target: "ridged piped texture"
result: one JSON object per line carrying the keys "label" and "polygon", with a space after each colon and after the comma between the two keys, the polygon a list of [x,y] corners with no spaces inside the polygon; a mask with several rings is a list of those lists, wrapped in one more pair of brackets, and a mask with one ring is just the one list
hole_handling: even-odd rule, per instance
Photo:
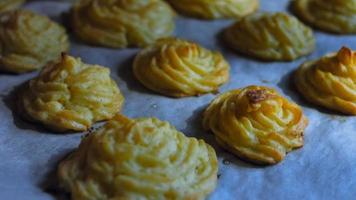
{"label": "ridged piped texture", "polygon": [[204,113],[203,124],[204,128],[213,132],[218,143],[225,148],[241,158],[253,163],[260,164],[275,164],[283,160],[286,154],[296,148],[303,146],[303,133],[308,121],[300,107],[281,96],[274,90],[270,88],[259,86],[248,86],[248,87],[227,92],[217,97],[209,106]]}
{"label": "ridged piped texture", "polygon": [[18,8],[26,1],[24,0],[0,0],[0,13],[8,11],[17,9]]}
{"label": "ridged piped texture", "polygon": [[91,44],[117,48],[124,48],[130,46],[145,46],[152,43],[158,38],[170,36],[174,29],[174,12],[167,3],[161,0],[81,0],[73,6],[71,14],[73,29],[77,36],[86,42]]}
{"label": "ridged piped texture", "polygon": [[135,76],[142,84],[151,89],[162,94],[175,97],[194,96],[217,91],[220,85],[228,81],[229,77],[229,65],[220,53],[210,51],[202,47],[195,43],[178,39],[169,38],[159,40],[153,45],[143,50],[136,56],[133,68]]}
{"label": "ridged piped texture", "polygon": [[30,11],[20,10],[3,13],[0,17],[0,39],[1,43],[0,50],[0,70],[17,73],[22,73],[35,70],[43,67],[50,61],[58,59],[62,52],[66,52],[69,47],[68,37],[64,28],[58,24],[50,20],[48,17],[36,14]]}
{"label": "ridged piped texture", "polygon": [[329,1],[321,0],[294,0],[293,4],[293,8],[295,12],[301,19],[309,24],[326,31],[337,33],[345,34],[349,34],[356,33],[356,0],[327,0]]}
{"label": "ridged piped texture", "polygon": [[310,53],[315,49],[315,42],[314,35],[311,29],[299,21],[295,17],[282,13],[258,13],[246,17],[238,21],[230,27],[225,30],[224,35],[227,44],[237,51],[264,60],[282,60],[289,61]]}
{"label": "ridged piped texture", "polygon": [[110,69],[101,66],[85,64],[78,58],[76,59],[67,55],[63,55],[59,61],[48,65],[40,72],[39,76],[30,81],[27,85],[21,92],[18,100],[19,106],[22,110],[21,114],[30,120],[36,121],[41,123],[55,131],[66,131],[70,130],[79,131],[84,131],[91,127],[94,122],[110,119],[120,110],[124,100],[117,85],[110,77]]}
{"label": "ridged piped texture", "polygon": [[356,115],[356,52],[348,48],[344,47],[336,53],[330,54],[315,61],[306,62],[297,70],[295,78],[295,84],[299,91],[308,100],[314,103],[345,114]]}
{"label": "ridged piped texture", "polygon": [[168,0],[175,9],[184,14],[189,16],[207,19],[228,18],[239,18],[247,15],[252,13],[258,9],[259,5],[259,0]]}
{"label": "ridged piped texture", "polygon": [[214,190],[217,182],[218,161],[214,149],[203,141],[187,137],[169,124],[154,118],[129,119],[118,114],[116,117],[96,132],[83,139],[78,149],[59,164],[59,177],[61,185],[71,194],[72,199],[76,200],[99,199],[103,200],[116,199],[134,200],[138,199],[157,200],[174,199],[178,200],[183,199],[201,200]]}

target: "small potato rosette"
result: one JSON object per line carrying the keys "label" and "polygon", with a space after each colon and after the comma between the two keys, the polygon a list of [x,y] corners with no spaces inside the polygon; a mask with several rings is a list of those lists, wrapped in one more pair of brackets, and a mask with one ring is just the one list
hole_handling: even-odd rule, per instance
{"label": "small potato rosette", "polygon": [[168,0],[171,4],[178,12],[183,14],[189,16],[206,19],[234,18],[240,18],[244,16],[248,15],[254,12],[258,9],[259,5],[259,0]]}
{"label": "small potato rosette", "polygon": [[110,77],[110,69],[102,66],[85,64],[79,59],[63,54],[61,59],[46,66],[42,70],[38,76],[31,80],[19,91],[18,102],[21,114],[29,120],[41,123],[52,130],[60,132],[67,131],[84,131],[91,127],[95,122],[110,119],[116,115],[121,109],[124,99],[117,85]]}
{"label": "small potato rosette", "polygon": [[71,15],[72,27],[75,33],[80,39],[89,44],[115,48],[125,48],[133,46],[138,47],[146,46],[152,43],[159,38],[171,36],[175,26],[174,19],[175,14],[171,7],[164,0],[79,0],[72,8]]}
{"label": "small potato rosette", "polygon": [[349,115],[356,115],[356,52],[343,46],[338,52],[327,55],[315,61],[308,61],[301,65],[295,74],[295,84],[300,93],[309,101],[321,106]]}
{"label": "small potato rosette", "polygon": [[70,193],[73,200],[84,200],[99,199],[103,200],[116,199],[134,200],[141,199],[163,200],[168,199],[188,199],[201,200],[206,198],[215,188],[217,183],[218,162],[214,149],[203,141],[188,137],[177,130],[167,122],[161,121],[155,118],[147,118],[129,119],[121,115],[118,115],[103,127],[84,138],[78,148],[67,158],[59,164],[58,173],[61,186]]}
{"label": "small potato rosette", "polygon": [[20,10],[3,13],[0,16],[0,39],[1,43],[0,52],[0,71],[12,72],[13,73],[22,73],[31,71],[42,68],[49,62],[58,59],[62,52],[68,51],[69,47],[68,37],[64,28],[46,16],[39,15],[30,11]]}
{"label": "small potato rosette", "polygon": [[356,0],[327,0],[329,1],[321,0],[294,0],[292,6],[295,12],[300,18],[300,19],[313,26],[325,31],[342,34],[356,34]]}
{"label": "small potato rosette", "polygon": [[293,16],[283,13],[257,13],[248,16],[238,21],[224,31],[224,39],[227,45],[238,52],[263,60],[272,61],[289,61],[294,60],[302,56],[310,54],[315,49],[315,38],[312,29],[306,26]]}
{"label": "small potato rosette", "polygon": [[216,92],[222,84],[226,83],[229,79],[229,73],[230,67],[228,63],[220,53],[208,50],[195,43],[179,39],[168,38],[166,39],[162,39],[138,53],[134,61],[133,70],[136,77],[143,85],[152,90],[167,96],[176,97],[196,96],[208,93]]}
{"label": "small potato rosette", "polygon": [[204,113],[203,122],[204,129],[211,130],[215,136],[216,140],[220,145],[244,160],[257,164],[267,165],[270,164],[275,164],[283,160],[286,154],[295,149],[303,146],[303,140],[304,130],[309,122],[300,107],[281,96],[273,89],[267,87],[257,86],[248,86],[248,87],[230,91],[222,94],[212,101]]}

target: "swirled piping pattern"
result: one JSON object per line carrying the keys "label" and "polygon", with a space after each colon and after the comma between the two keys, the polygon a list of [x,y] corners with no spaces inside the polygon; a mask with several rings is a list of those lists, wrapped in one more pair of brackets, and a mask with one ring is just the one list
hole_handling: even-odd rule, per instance
{"label": "swirled piping pattern", "polygon": [[356,115],[356,52],[343,46],[337,53],[330,54],[315,61],[310,61],[305,63],[297,70],[295,78],[295,85],[303,96],[308,100],[322,106],[347,114]]}
{"label": "swirled piping pattern", "polygon": [[147,87],[162,94],[175,97],[192,96],[217,91],[220,85],[228,81],[229,77],[229,65],[220,53],[210,51],[202,47],[195,43],[189,42],[184,40],[168,38],[169,39],[161,39],[153,45],[141,51],[136,57],[134,63],[134,73],[137,79]]}
{"label": "swirled piping pattern", "polygon": [[30,11],[18,10],[16,11],[12,11],[5,13],[0,16],[0,39],[1,43],[0,48],[0,70],[17,73],[27,72],[41,68],[51,61],[58,59],[62,52],[66,52],[69,47],[69,41],[65,29],[60,25],[52,21],[47,17],[36,14]]}
{"label": "swirled piping pattern", "polygon": [[155,118],[149,118],[129,119],[118,114],[114,119],[107,123],[103,128],[83,139],[78,149],[66,159],[59,164],[59,180],[64,188],[71,193],[72,199],[84,200],[89,199],[126,199],[130,200],[139,199],[157,200],[172,199],[203,199],[216,187],[218,166],[215,150],[202,140],[187,137],[182,133],[178,131],[167,122],[161,121]]}
{"label": "swirled piping pattern", "polygon": [[83,63],[78,57],[77,59],[67,55],[63,55],[59,61],[48,65],[40,72],[39,76],[33,79],[20,91],[19,106],[23,110],[24,116],[30,120],[39,122],[56,131],[66,131],[70,130],[79,131],[87,130],[95,122],[110,119],[120,110],[124,100],[117,85],[110,77],[110,69],[96,65],[90,65]]}
{"label": "swirled piping pattern", "polygon": [[296,148],[303,146],[303,133],[308,122],[300,107],[279,95],[276,91],[270,88],[259,86],[248,86],[248,87],[227,92],[217,97],[209,106],[204,113],[203,124],[204,128],[213,132],[218,143],[223,147],[245,160],[258,164],[274,164],[279,162],[285,157],[286,153]]}
{"label": "swirled piping pattern", "polygon": [[228,18],[239,18],[247,15],[252,13],[258,9],[259,5],[259,0],[168,0],[175,9],[184,14],[190,16],[207,19]]}
{"label": "swirled piping pattern", "polygon": [[77,36],[86,42],[91,44],[117,48],[124,48],[130,46],[145,46],[153,42],[158,38],[170,36],[174,28],[174,12],[167,3],[161,0],[81,0],[73,6],[71,14],[73,29]]}
{"label": "swirled piping pattern", "polygon": [[330,0],[326,1],[322,0],[295,0],[293,3],[293,7],[297,15],[304,21],[316,27],[326,31],[337,33],[345,34],[349,34],[356,33],[356,0]]}
{"label": "swirled piping pattern", "polygon": [[313,33],[311,29],[303,24],[296,18],[290,15],[282,13],[256,13],[248,16],[237,22],[225,30],[224,37],[229,46],[239,52],[264,60],[285,60],[289,61],[310,53],[315,49],[315,41]]}

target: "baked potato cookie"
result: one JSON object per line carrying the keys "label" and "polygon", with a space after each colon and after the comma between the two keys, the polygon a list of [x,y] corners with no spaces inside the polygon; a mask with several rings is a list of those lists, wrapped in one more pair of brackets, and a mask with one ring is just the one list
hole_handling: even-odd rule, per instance
{"label": "baked potato cookie", "polygon": [[295,12],[301,19],[309,24],[326,31],[343,34],[356,34],[356,0],[327,0],[329,1],[321,0],[293,0],[293,8]]}
{"label": "baked potato cookie", "polygon": [[356,52],[343,46],[337,53],[333,53],[314,61],[306,62],[300,66],[295,75],[295,84],[301,94],[308,100],[314,103],[345,114],[356,115]]}
{"label": "baked potato cookie", "polygon": [[12,10],[14,10],[21,6],[25,1],[26,0],[0,0],[0,13]]}
{"label": "baked potato cookie", "polygon": [[313,33],[311,29],[303,24],[296,18],[290,15],[282,13],[256,13],[239,20],[234,24],[225,30],[224,35],[224,39],[229,46],[239,52],[264,60],[275,60],[290,61],[310,53],[315,49],[315,41]]}
{"label": "baked potato cookie", "polygon": [[37,14],[30,11],[20,10],[3,13],[0,17],[0,40],[1,44],[0,49],[0,71],[4,71],[16,73],[22,73],[32,71],[43,67],[50,61],[58,59],[62,52],[66,52],[69,47],[69,41],[65,30],[62,26],[51,20],[48,17]]}
{"label": "baked potato cookie", "polygon": [[174,29],[174,12],[166,2],[162,0],[79,0],[73,7],[71,13],[72,23],[73,29],[77,36],[84,41],[90,44],[98,45],[115,48],[124,48],[130,46],[145,46],[153,42],[158,38],[170,36]]}
{"label": "baked potato cookie", "polygon": [[286,154],[296,148],[303,147],[303,133],[308,123],[308,121],[300,107],[281,96],[274,90],[270,88],[259,86],[248,86],[248,87],[227,92],[217,97],[209,106],[204,113],[203,124],[204,128],[213,132],[217,141],[220,145],[233,153],[243,159],[258,164],[275,164],[283,160]]}
{"label": "baked potato cookie", "polygon": [[212,92],[216,92],[221,85],[228,81],[229,77],[229,65],[220,53],[211,51],[202,47],[195,43],[183,40],[171,38],[159,40],[154,44],[139,52],[134,61],[133,70],[136,77],[143,85],[152,90],[168,96],[179,97],[190,96],[194,96]]}
{"label": "baked potato cookie", "polygon": [[71,155],[59,164],[58,172],[61,185],[67,191],[71,193],[72,199],[76,200],[99,199],[103,200],[116,199],[134,200],[141,199],[163,200],[168,199],[191,199],[197,200],[203,199],[214,190],[217,180],[218,163],[215,150],[203,141],[187,137],[168,123],[152,118],[129,119],[118,114],[114,119],[110,121],[102,128],[83,139],[78,149],[74,151]]}
{"label": "baked potato cookie", "polygon": [[65,54],[63,54],[61,59],[57,62],[52,63],[47,66],[40,72],[39,76],[31,80],[24,89],[20,91],[20,95],[18,101],[21,112],[24,116],[30,120],[39,122],[51,129],[55,131],[83,131],[88,129],[94,122],[110,119],[120,110],[124,100],[117,85],[110,77],[110,69],[101,66],[85,64],[78,58],[74,58]]}
{"label": "baked potato cookie", "polygon": [[184,14],[189,16],[207,19],[228,18],[239,18],[247,15],[252,13],[258,9],[259,5],[259,0],[168,0],[175,9]]}

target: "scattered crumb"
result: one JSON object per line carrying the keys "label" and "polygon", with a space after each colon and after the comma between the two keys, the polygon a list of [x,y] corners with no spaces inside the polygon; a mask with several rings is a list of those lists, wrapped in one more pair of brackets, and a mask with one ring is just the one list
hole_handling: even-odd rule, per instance
{"label": "scattered crumb", "polygon": [[91,134],[92,134],[100,128],[101,127],[90,127],[85,134],[81,136],[82,139],[87,137]]}
{"label": "scattered crumb", "polygon": [[231,161],[227,159],[223,159],[223,163],[224,165],[228,165],[232,162]]}

